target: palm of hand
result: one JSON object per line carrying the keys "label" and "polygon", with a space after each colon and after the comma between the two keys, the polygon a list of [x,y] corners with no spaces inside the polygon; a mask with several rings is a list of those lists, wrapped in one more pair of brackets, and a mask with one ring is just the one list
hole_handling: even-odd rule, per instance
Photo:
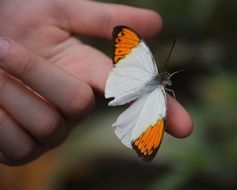
{"label": "palm of hand", "polygon": [[[7,18],[6,22],[10,21],[11,25],[8,27],[1,27],[7,23],[0,23],[0,36],[2,32],[5,36],[6,34],[24,45],[38,54],[42,56],[58,66],[85,81],[95,90],[103,92],[104,84],[110,69],[111,69],[111,60],[100,51],[90,46],[81,43],[80,40],[71,35],[72,31],[70,24],[65,18],[67,17],[65,10],[59,3],[47,1],[47,7],[45,1],[36,1],[32,4],[26,1],[26,3],[13,0],[11,1],[15,1],[15,7],[10,7],[12,11],[5,11],[6,9],[2,12],[3,16]],[[19,13],[17,17],[12,13],[17,11]],[[77,32],[80,33],[80,26]],[[8,4],[12,4],[9,0]]]}

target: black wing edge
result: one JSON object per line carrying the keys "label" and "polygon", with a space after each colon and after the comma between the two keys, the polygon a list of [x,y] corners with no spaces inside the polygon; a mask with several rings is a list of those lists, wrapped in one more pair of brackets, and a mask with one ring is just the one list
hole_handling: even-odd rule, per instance
{"label": "black wing edge", "polygon": [[[112,34],[113,46],[113,52],[112,57],[116,56],[115,55],[115,48],[116,40],[118,33],[122,31],[123,28],[126,28],[133,31],[142,41],[143,39],[135,30],[128,26],[124,25],[118,25],[114,27],[113,30]],[[113,60],[113,64],[115,64],[114,62]]]}

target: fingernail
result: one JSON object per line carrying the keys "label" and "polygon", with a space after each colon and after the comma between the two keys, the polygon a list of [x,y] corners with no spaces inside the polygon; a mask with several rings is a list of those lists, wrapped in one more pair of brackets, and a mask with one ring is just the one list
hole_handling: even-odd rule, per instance
{"label": "fingernail", "polygon": [[0,38],[0,60],[3,59],[6,54],[9,50],[10,48],[10,44],[8,40],[3,38]]}

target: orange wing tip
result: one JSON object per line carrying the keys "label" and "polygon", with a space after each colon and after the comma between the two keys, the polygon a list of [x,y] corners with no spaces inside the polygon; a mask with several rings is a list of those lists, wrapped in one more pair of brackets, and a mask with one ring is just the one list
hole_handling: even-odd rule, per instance
{"label": "orange wing tip", "polygon": [[137,152],[140,157],[145,161],[150,161],[153,159],[157,152],[161,143],[163,137],[165,126],[165,119],[163,118],[158,120],[157,120],[155,124],[148,127],[145,132],[142,133],[132,144],[133,149]]}
{"label": "orange wing tip", "polygon": [[114,45],[114,53],[113,60],[115,64],[118,63],[119,60],[123,58],[130,53],[132,48],[137,47],[141,40],[140,36],[133,30],[132,29],[125,26],[119,26],[114,28],[113,35],[115,44]]}

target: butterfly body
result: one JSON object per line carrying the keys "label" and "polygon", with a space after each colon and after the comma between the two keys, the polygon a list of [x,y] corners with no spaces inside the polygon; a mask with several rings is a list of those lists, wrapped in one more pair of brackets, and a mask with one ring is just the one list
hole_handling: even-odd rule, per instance
{"label": "butterfly body", "polygon": [[132,104],[121,114],[113,125],[115,128],[115,133],[124,145],[135,150],[144,160],[152,160],[156,153],[161,143],[165,128],[166,109],[167,107],[165,87],[166,83],[161,81],[156,64],[151,52],[145,42],[135,31],[128,27],[124,26],[119,26],[114,28],[113,36],[114,38],[114,54],[113,58],[114,66],[106,82],[105,93],[105,98],[113,98],[109,103],[110,106],[124,105],[132,102]]}

